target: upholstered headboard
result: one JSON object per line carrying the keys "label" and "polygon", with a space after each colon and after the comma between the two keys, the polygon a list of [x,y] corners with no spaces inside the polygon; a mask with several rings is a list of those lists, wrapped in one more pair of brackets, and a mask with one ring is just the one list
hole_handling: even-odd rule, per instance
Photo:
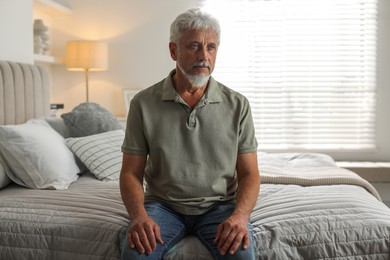
{"label": "upholstered headboard", "polygon": [[32,118],[37,117],[48,117],[50,111],[49,80],[47,72],[44,68],[36,65],[27,64],[15,62],[0,61],[0,125],[11,124],[18,124],[23,123]]}

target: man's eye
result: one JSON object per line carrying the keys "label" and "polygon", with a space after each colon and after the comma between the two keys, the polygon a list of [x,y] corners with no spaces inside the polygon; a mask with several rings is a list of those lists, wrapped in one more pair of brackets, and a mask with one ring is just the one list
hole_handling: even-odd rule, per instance
{"label": "man's eye", "polygon": [[213,45],[212,46],[208,46],[208,50],[212,51],[213,49],[214,51],[216,47]]}

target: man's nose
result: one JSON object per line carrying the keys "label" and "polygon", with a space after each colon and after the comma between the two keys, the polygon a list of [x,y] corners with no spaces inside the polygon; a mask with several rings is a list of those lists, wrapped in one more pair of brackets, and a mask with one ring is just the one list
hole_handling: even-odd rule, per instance
{"label": "man's nose", "polygon": [[198,59],[201,61],[208,61],[209,59],[209,54],[207,48],[207,46],[203,46],[205,47],[200,48],[198,56]]}

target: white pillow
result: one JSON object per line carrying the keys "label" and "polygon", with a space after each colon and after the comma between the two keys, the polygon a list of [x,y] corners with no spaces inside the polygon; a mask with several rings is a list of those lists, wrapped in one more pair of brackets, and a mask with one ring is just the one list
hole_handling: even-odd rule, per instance
{"label": "white pillow", "polygon": [[43,189],[67,189],[70,184],[78,179],[79,169],[75,162],[74,156],[65,143],[65,139],[53,129],[42,119],[35,119],[24,124],[0,126],[0,151],[6,164],[10,170],[8,177],[17,184],[30,188]]}
{"label": "white pillow", "polygon": [[67,138],[66,142],[68,146],[85,165],[97,179],[105,181],[111,181],[118,180],[119,178],[122,162],[122,155],[121,148],[124,138],[124,130],[116,130],[82,137],[72,138]]}

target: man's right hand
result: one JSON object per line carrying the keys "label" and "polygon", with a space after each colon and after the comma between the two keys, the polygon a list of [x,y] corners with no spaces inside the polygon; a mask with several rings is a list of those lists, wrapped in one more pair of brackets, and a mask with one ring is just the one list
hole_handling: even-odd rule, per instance
{"label": "man's right hand", "polygon": [[160,230],[159,226],[155,223],[153,219],[148,216],[143,216],[139,217],[134,217],[131,221],[130,227],[128,231],[128,244],[130,248],[137,248],[141,255],[145,253],[149,255],[156,249],[157,243],[163,245],[164,243],[161,238]]}

